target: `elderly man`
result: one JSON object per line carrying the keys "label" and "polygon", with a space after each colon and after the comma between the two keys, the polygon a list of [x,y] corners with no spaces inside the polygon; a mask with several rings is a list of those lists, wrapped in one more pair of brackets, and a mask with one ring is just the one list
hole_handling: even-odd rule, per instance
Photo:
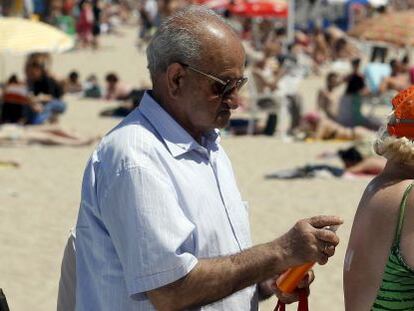
{"label": "elderly man", "polygon": [[241,43],[234,32],[214,13],[203,8],[189,7],[168,19],[161,25],[147,49],[148,63],[154,90],[145,94],[139,107],[106,136],[93,154],[85,171],[82,190],[82,199],[77,225],[76,255],[77,273],[76,310],[181,310],[191,308],[197,310],[257,310],[259,292],[269,294],[266,281],[290,267],[311,261],[323,264],[333,255],[338,239],[334,233],[320,228],[342,223],[337,217],[322,216],[300,221],[286,234],[268,243],[251,247],[247,210],[242,200],[235,181],[229,159],[220,145],[217,128],[227,125],[232,110],[238,107],[237,91],[247,82],[243,75],[245,56]]}

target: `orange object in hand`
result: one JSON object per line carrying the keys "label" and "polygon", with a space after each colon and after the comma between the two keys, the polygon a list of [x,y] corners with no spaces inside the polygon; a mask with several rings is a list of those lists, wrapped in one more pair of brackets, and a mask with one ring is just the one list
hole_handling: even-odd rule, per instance
{"label": "orange object in hand", "polygon": [[302,265],[291,268],[286,271],[277,279],[276,283],[278,288],[284,293],[292,293],[296,288],[299,283],[304,277],[307,273],[315,264],[315,262],[310,262],[312,263],[307,263]]}
{"label": "orange object in hand", "polygon": [[[297,286],[307,273],[315,264],[315,262],[310,262],[299,266],[293,267],[284,272],[276,281],[277,287],[284,293],[291,293],[295,290]],[[324,229],[336,232],[338,226],[328,226],[324,228]]]}

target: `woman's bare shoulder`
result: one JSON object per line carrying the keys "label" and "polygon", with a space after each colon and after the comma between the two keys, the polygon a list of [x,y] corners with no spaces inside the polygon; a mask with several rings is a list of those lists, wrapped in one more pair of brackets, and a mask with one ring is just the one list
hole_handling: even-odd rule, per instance
{"label": "woman's bare shoulder", "polygon": [[372,220],[378,220],[382,219],[386,221],[391,216],[395,215],[398,211],[405,190],[413,180],[408,180],[390,179],[384,176],[380,175],[373,179],[368,185],[365,190],[358,207],[358,212],[367,213],[373,217]]}

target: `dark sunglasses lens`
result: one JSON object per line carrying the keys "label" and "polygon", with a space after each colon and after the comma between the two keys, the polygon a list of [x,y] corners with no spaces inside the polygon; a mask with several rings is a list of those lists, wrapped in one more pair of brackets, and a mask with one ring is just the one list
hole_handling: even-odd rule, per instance
{"label": "dark sunglasses lens", "polygon": [[234,80],[230,81],[228,81],[224,87],[223,85],[222,96],[224,97],[229,95],[233,92],[236,87],[236,84]]}
{"label": "dark sunglasses lens", "polygon": [[229,96],[231,94],[236,90],[238,90],[247,82],[247,78],[241,78],[243,79],[232,80],[228,81],[226,85],[224,86],[223,87],[222,93],[221,93],[223,97]]}

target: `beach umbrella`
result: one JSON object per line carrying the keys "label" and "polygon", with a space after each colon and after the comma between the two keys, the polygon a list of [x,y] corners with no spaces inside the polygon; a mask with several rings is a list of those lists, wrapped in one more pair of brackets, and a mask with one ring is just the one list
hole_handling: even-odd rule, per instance
{"label": "beach umbrella", "polygon": [[408,10],[406,11],[401,11],[378,15],[360,22],[349,31],[349,35],[362,40],[382,42],[402,47],[407,46],[414,46],[414,10]]}
{"label": "beach umbrella", "polygon": [[6,54],[19,55],[24,55],[36,52],[60,53],[68,50],[74,47],[74,39],[60,30],[45,23],[20,18],[8,17],[0,17],[0,68],[0,79],[3,80],[6,72],[6,65],[5,58]]}
{"label": "beach umbrella", "polygon": [[278,0],[247,0],[245,1],[236,1],[228,6],[230,10],[233,14],[248,17],[258,17],[281,18],[286,19],[288,16],[288,5],[286,2]]}
{"label": "beach umbrella", "polygon": [[56,28],[44,23],[20,18],[6,17],[4,18],[0,18],[0,53],[8,52],[14,54],[26,54],[34,52],[64,52],[74,47],[74,40],[63,32]]}

